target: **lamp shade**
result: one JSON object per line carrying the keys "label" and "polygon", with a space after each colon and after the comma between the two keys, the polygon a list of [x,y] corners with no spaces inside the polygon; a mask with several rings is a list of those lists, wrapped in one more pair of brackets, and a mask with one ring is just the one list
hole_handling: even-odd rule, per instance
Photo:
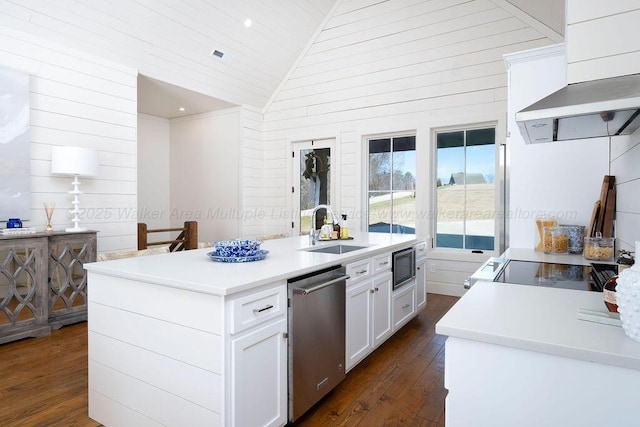
{"label": "lamp shade", "polygon": [[51,167],[51,174],[67,175],[94,176],[98,173],[97,153],[94,149],[66,146],[55,146],[52,148]]}

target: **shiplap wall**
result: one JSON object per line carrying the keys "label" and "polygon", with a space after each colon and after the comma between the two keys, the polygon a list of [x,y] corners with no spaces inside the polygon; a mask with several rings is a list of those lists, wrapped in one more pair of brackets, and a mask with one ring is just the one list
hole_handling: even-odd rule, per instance
{"label": "shiplap wall", "polygon": [[616,230],[617,248],[635,251],[635,241],[640,241],[640,200],[638,196],[640,192],[640,143],[640,132],[637,132],[630,136],[613,138],[611,145],[611,174],[616,176],[617,201],[616,206]]}
{"label": "shiplap wall", "polygon": [[567,51],[568,71],[567,75],[569,83],[592,80],[621,75],[640,73],[640,39],[637,34],[637,27],[640,20],[640,3],[636,0],[618,0],[611,2],[606,2],[599,0],[567,0]]}
{"label": "shiplap wall", "polygon": [[[621,0],[614,2],[604,2],[596,0],[567,0],[567,44],[568,78],[569,83],[631,74],[640,73],[640,39],[637,35],[637,27],[640,20],[640,3],[636,0]],[[610,173],[616,176],[617,186],[616,228],[617,247],[634,250],[634,242],[640,239],[640,204],[637,199],[640,192],[640,133],[629,136],[612,138],[610,150]]]}
{"label": "shiplap wall", "polygon": [[136,244],[136,220],[131,212],[136,206],[136,71],[128,67],[69,48],[65,46],[0,25],[0,63],[4,66],[14,68],[30,74],[31,174],[31,220],[24,225],[42,228],[47,224],[42,202],[56,202],[52,223],[56,229],[71,227],[71,222],[65,215],[71,207],[72,198],[70,194],[72,177],[53,177],[50,172],[51,146],[66,145],[93,148],[98,151],[99,173],[96,178],[82,178],[81,190],[85,192],[80,198],[83,211],[81,225],[99,231],[98,251],[106,251],[135,248]]}
{"label": "shiplap wall", "polygon": [[[290,141],[338,135],[341,142],[341,184],[342,191],[339,209],[360,212],[360,189],[362,135],[412,130],[419,134],[419,144],[427,144],[431,127],[437,126],[472,123],[476,120],[503,120],[506,113],[506,73],[502,58],[504,53],[550,44],[550,40],[518,18],[489,0],[468,1],[460,0],[394,0],[383,2],[368,0],[346,0],[341,2],[274,98],[265,113],[264,124],[265,173],[274,177],[265,184],[265,201],[270,205],[288,206],[286,174],[278,172],[291,166],[287,155]],[[288,229],[287,220],[267,219],[266,226]],[[428,162],[426,146],[417,148],[423,152],[422,160]]]}
{"label": "shiplap wall", "polygon": [[274,170],[265,175],[263,169],[263,151],[262,142],[263,116],[261,111],[249,106],[242,106],[240,110],[240,136],[242,168],[241,172],[242,192],[241,198],[242,214],[239,220],[239,237],[248,238],[259,238],[264,235],[275,234],[271,227],[264,227],[262,218],[265,214],[263,194],[263,184],[265,180],[273,179]]}
{"label": "shiplap wall", "polygon": [[[264,173],[272,178],[265,181],[265,205],[290,208],[290,145],[292,141],[317,139],[329,136],[335,137],[340,145],[340,198],[334,208],[351,213],[351,228],[363,230],[366,220],[364,211],[363,146],[365,136],[395,132],[416,132],[418,164],[417,177],[417,205],[423,214],[417,225],[417,235],[422,238],[430,237],[431,175],[431,136],[434,129],[439,127],[491,122],[497,123],[499,136],[503,142],[506,128],[507,94],[506,70],[502,58],[502,54],[552,44],[553,40],[528,24],[528,18],[513,13],[489,0],[466,1],[462,0],[393,0],[382,2],[371,0],[344,0],[337,7],[270,104],[264,114]],[[452,264],[446,255],[431,253],[428,276],[430,292],[459,294],[463,291],[460,277],[450,274]],[[265,227],[290,232],[290,218],[265,218]],[[462,270],[476,268],[480,262],[475,262]]]}

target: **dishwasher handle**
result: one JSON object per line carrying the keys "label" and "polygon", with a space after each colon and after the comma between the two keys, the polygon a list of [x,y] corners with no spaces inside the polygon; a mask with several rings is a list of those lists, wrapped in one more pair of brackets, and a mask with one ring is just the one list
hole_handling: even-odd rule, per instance
{"label": "dishwasher handle", "polygon": [[333,279],[314,286],[309,288],[294,288],[293,290],[294,294],[306,295],[322,289],[326,287],[330,286],[341,281],[345,281],[351,277],[348,275],[343,275]]}

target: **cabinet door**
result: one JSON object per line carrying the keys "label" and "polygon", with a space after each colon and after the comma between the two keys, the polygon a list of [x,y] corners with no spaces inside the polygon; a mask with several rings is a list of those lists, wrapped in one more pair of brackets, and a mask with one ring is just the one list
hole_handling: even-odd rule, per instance
{"label": "cabinet door", "polygon": [[373,280],[373,311],[372,315],[373,331],[373,347],[375,348],[387,339],[392,333],[391,303],[392,281],[392,273],[388,272],[375,277]]}
{"label": "cabinet door", "polygon": [[231,359],[231,386],[232,394],[231,403],[232,419],[231,423],[235,426],[280,426],[287,423],[287,344],[284,336],[287,326],[286,318],[282,319],[232,340],[231,345],[232,350]]}
{"label": "cabinet door", "polygon": [[347,285],[346,297],[346,370],[348,371],[371,352],[372,347],[371,336],[371,299],[373,290],[369,279],[352,286]]}
{"label": "cabinet door", "polygon": [[426,277],[427,273],[426,268],[426,258],[416,260],[416,295],[417,311],[420,311],[426,304],[427,299],[426,290],[426,284],[427,282]]}

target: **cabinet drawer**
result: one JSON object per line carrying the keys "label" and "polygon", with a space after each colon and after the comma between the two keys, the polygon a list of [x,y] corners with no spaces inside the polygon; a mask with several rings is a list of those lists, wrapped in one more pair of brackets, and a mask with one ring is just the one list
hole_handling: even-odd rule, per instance
{"label": "cabinet drawer", "polygon": [[392,265],[391,256],[391,252],[386,254],[380,255],[373,258],[373,274],[376,274],[380,272],[390,270]]}
{"label": "cabinet drawer", "polygon": [[416,287],[414,283],[409,286],[405,286],[394,292],[392,309],[393,313],[393,330],[395,331],[407,322],[415,314],[416,306]]}
{"label": "cabinet drawer", "polygon": [[283,284],[273,288],[248,295],[231,301],[231,316],[230,333],[233,334],[245,330],[268,320],[286,313],[287,304],[286,285]]}
{"label": "cabinet drawer", "polygon": [[369,276],[371,275],[371,264],[369,259],[364,259],[366,260],[356,261],[346,265],[346,272],[350,277],[350,283]]}

